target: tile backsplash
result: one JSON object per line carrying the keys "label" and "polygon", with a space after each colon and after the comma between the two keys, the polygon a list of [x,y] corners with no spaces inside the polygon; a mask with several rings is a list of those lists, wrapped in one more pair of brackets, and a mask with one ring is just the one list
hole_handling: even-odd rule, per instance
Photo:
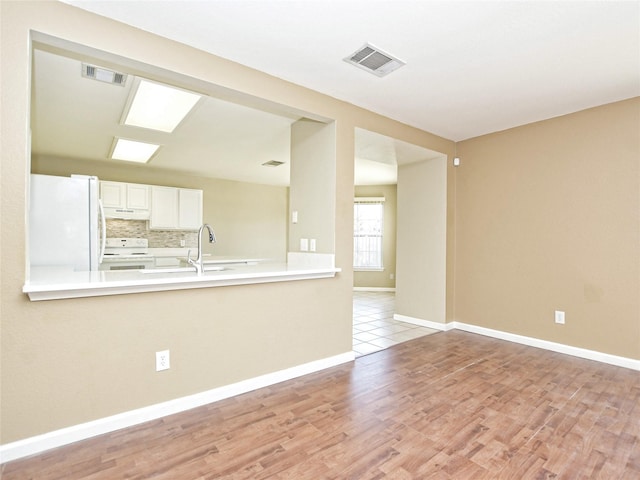
{"label": "tile backsplash", "polygon": [[112,238],[126,237],[129,238],[147,238],[149,248],[181,248],[180,241],[185,240],[184,248],[197,248],[197,232],[193,231],[175,230],[148,230],[148,221],[142,220],[134,220],[106,219],[106,229],[107,237]]}

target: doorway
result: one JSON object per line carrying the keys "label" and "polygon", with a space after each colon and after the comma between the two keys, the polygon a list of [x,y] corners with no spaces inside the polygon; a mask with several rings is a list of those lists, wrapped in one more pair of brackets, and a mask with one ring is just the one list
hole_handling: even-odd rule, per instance
{"label": "doorway", "polygon": [[355,133],[355,197],[384,198],[383,268],[367,270],[354,269],[353,320],[353,343],[356,356],[380,350],[401,342],[438,331],[425,326],[430,322],[444,323],[445,315],[446,245],[446,155],[373,132],[356,128]]}

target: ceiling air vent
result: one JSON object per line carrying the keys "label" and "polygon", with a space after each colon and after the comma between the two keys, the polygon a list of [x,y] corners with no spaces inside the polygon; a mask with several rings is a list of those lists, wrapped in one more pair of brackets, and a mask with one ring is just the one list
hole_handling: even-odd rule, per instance
{"label": "ceiling air vent", "polygon": [[392,56],[369,44],[365,45],[349,56],[343,59],[347,62],[372,73],[377,76],[382,77],[397,69],[406,63]]}
{"label": "ceiling air vent", "polygon": [[127,75],[125,74],[88,64],[82,63],[82,77],[88,78],[115,85],[124,86],[126,81]]}
{"label": "ceiling air vent", "polygon": [[263,166],[272,167],[276,167],[281,165],[285,163],[281,161],[271,160],[262,164]]}

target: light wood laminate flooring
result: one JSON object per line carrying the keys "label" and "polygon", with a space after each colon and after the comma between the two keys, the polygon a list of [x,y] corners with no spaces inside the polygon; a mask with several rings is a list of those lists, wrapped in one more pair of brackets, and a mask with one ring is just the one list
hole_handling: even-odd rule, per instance
{"label": "light wood laminate flooring", "polygon": [[426,335],[359,358],[352,362],[222,401],[3,465],[1,480],[104,479],[364,479],[640,479],[640,372],[458,331]]}

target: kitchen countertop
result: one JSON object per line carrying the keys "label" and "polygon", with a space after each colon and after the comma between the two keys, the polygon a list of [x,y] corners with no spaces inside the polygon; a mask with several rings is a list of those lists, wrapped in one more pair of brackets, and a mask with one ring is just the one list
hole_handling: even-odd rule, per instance
{"label": "kitchen countertop", "polygon": [[137,270],[76,272],[68,268],[54,267],[32,267],[29,277],[22,290],[34,301],[161,291],[225,286],[327,278],[335,277],[342,269],[334,267],[332,262],[291,262],[287,263],[277,264],[270,263],[235,265],[225,266],[223,270],[206,271],[199,275],[194,271],[155,271],[143,273]]}

